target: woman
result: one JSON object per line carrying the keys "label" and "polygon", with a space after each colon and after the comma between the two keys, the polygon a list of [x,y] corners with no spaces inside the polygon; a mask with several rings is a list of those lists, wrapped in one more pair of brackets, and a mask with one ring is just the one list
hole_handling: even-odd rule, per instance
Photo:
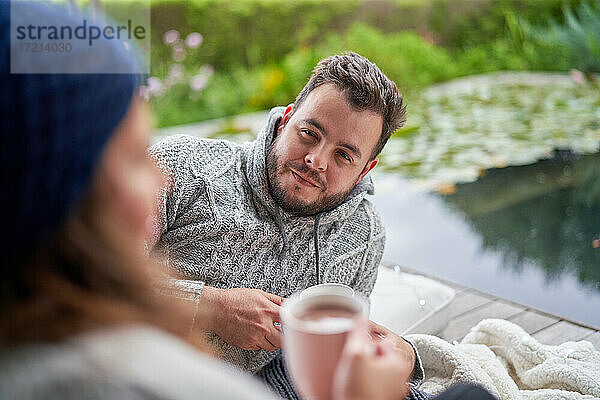
{"label": "woman", "polygon": [[[203,399],[271,399],[273,395],[254,380],[214,359],[191,327],[192,315],[199,315],[186,304],[157,294],[154,289],[157,279],[164,279],[163,270],[146,256],[144,247],[162,178],[147,152],[151,120],[147,104],[136,96],[136,76],[124,74],[10,74],[10,2],[0,1],[0,161],[0,208],[4,214],[1,246],[0,315],[0,398],[5,399]],[[359,329],[349,339],[336,374],[334,396],[335,400],[372,399],[400,399],[406,397],[409,371],[389,343],[378,343],[376,353],[369,352],[371,342]],[[61,10],[40,4],[35,10],[35,19],[78,23]],[[125,65],[131,62],[128,53],[115,43],[103,43],[102,55]],[[98,48],[90,48],[88,53],[79,53],[69,62],[97,57]],[[464,393],[477,389],[457,388]]]}
{"label": "woman", "polygon": [[[252,379],[224,365],[205,353],[198,333],[189,332],[193,314],[188,305],[156,294],[153,288],[163,271],[145,256],[144,246],[162,177],[147,153],[151,117],[146,103],[135,95],[137,82],[134,76],[125,74],[104,74],[10,75],[10,5],[3,1],[0,5],[1,60],[0,103],[2,145],[0,151],[2,166],[0,204],[5,215],[2,231],[2,274],[0,300],[0,399],[86,398],[177,399],[195,398],[268,399],[273,396]],[[366,354],[366,337],[355,334],[344,357],[348,360],[338,375],[336,399],[398,398],[406,393],[406,377],[400,379],[393,354],[385,344],[376,358]],[[39,22],[59,16],[72,23],[60,10],[41,5],[36,11]],[[112,59],[129,64],[128,56],[117,44],[107,44]],[[378,385],[362,385],[368,379],[378,381],[380,376],[387,379]],[[79,57],[95,57],[93,52]]]}

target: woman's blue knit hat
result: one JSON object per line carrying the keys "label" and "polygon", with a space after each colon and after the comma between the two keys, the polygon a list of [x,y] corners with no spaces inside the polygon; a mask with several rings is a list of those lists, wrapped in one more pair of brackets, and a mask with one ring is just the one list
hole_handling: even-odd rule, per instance
{"label": "woman's blue knit hat", "polygon": [[[131,74],[11,74],[10,57],[10,2],[0,0],[0,210],[2,214],[0,242],[0,256],[7,260],[20,260],[29,255],[66,220],[88,187],[103,148],[128,110],[136,85],[136,76]],[[41,22],[49,15],[56,21],[57,16],[71,23],[70,16],[62,9],[40,3],[35,16]],[[111,57],[125,63],[131,62],[117,41],[107,47]]]}

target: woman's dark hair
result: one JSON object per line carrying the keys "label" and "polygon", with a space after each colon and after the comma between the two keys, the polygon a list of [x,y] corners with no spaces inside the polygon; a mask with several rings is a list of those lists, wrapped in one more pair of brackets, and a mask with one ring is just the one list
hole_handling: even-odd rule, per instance
{"label": "woman's dark hair", "polygon": [[[163,269],[144,256],[143,252],[118,226],[111,226],[99,211],[101,199],[89,187],[107,143],[130,109],[139,81],[133,49],[127,50],[120,41],[105,40],[91,46],[80,46],[67,57],[61,58],[65,73],[11,74],[9,58],[3,58],[0,64],[0,130],[2,170],[0,174],[0,203],[3,213],[0,278],[0,345],[64,339],[74,334],[118,325],[144,323],[158,327],[194,342],[195,335],[189,336],[194,314],[189,304],[158,294],[155,286]],[[68,26],[80,25],[83,14],[71,12],[63,6],[44,2],[0,2],[0,54],[8,56],[18,46],[10,38],[13,5],[21,4],[28,19],[39,21],[52,21]],[[36,57],[36,67],[55,72],[56,57]]]}
{"label": "woman's dark hair", "polygon": [[96,210],[95,199],[88,195],[76,213],[67,220],[51,239],[44,242],[32,256],[14,263],[2,278],[0,301],[0,343],[12,344],[60,340],[77,333],[126,324],[146,324],[156,326],[180,337],[202,349],[207,349],[198,335],[191,330],[194,311],[190,304],[158,293],[157,288],[160,279],[165,279],[163,267],[135,251],[133,245],[117,227],[108,227]]}

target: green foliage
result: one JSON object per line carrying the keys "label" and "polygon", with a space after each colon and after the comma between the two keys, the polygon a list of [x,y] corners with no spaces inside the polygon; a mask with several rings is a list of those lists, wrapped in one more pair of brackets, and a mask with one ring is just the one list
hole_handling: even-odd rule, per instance
{"label": "green foliage", "polygon": [[515,49],[511,43],[505,39],[498,39],[488,44],[474,46],[466,49],[456,55],[455,59],[458,65],[459,75],[462,76],[505,70],[518,71],[529,69],[529,64]]}
{"label": "green foliage", "polygon": [[547,46],[559,47],[563,49],[570,49],[570,64],[576,68],[588,72],[600,72],[600,6],[593,7],[591,3],[582,3],[575,13],[570,7],[565,7],[564,12],[565,20],[565,24],[560,24],[553,20],[551,21],[550,26],[546,29],[534,31],[534,40]]}
{"label": "green foliage", "polygon": [[357,24],[350,27],[344,35],[335,34],[328,38],[326,45],[322,52],[325,55],[348,51],[354,51],[368,58],[377,64],[384,73],[398,84],[401,89],[410,91],[457,76],[456,66],[448,52],[443,48],[435,45],[425,40],[414,32],[407,32],[384,34],[374,28],[361,24]]}
{"label": "green foliage", "polygon": [[[301,44],[310,44],[317,41],[324,32],[345,26],[343,22],[357,7],[358,1],[305,0],[289,2],[266,0],[194,0],[190,1],[178,0],[152,1],[151,13],[153,34],[153,66],[165,59],[165,53],[160,51],[162,34],[171,29],[177,29],[184,35],[196,31],[204,35],[205,41],[200,51],[196,54],[197,62],[207,63],[220,70],[240,67],[251,68],[281,61],[284,56]],[[154,48],[158,48],[156,54]]]}
{"label": "green foliage", "polygon": [[163,96],[153,98],[151,102],[154,111],[158,118],[158,127],[175,125],[216,118],[228,115],[232,115],[263,108],[263,106],[252,106],[251,99],[260,89],[258,84],[260,71],[251,71],[241,68],[225,73],[216,73],[210,80],[207,86],[201,93],[198,99],[191,99],[185,85],[174,86],[168,93]]}
{"label": "green foliage", "polygon": [[546,70],[565,71],[575,67],[588,71],[597,71],[597,57],[579,57],[580,48],[594,56],[599,49],[598,38],[598,10],[577,0],[404,0],[370,1],[301,0],[283,3],[271,0],[161,0],[152,2],[152,75],[164,79],[173,62],[171,49],[162,43],[162,34],[171,29],[177,29],[183,37],[192,32],[199,32],[205,37],[202,46],[189,54],[182,64],[186,71],[196,71],[203,65],[213,66],[215,72],[204,90],[191,100],[186,81],[176,85],[164,95],[151,99],[160,126],[168,126],[263,109],[292,102],[307,80],[318,60],[331,54],[352,50],[368,57],[396,82],[409,100],[415,98],[426,86],[458,77],[501,70]]}
{"label": "green foliage", "polygon": [[531,69],[564,70],[575,68],[587,72],[600,72],[600,6],[594,6],[590,3],[582,2],[575,12],[571,6],[564,6],[562,13],[562,23],[554,18],[550,19],[544,25],[538,26],[510,11],[506,13],[507,26],[510,34],[510,38],[515,48]]}
{"label": "green foliage", "polygon": [[374,62],[392,79],[397,82],[402,91],[409,95],[428,85],[446,80],[459,75],[458,67],[446,50],[423,39],[413,32],[385,34],[363,24],[355,24],[349,28],[344,35],[331,34],[315,47],[300,48],[287,54],[280,62],[254,68],[238,67],[229,71],[217,71],[196,102],[190,101],[184,89],[170,90],[167,94],[152,100],[155,111],[159,117],[159,126],[167,126],[177,123],[185,123],[197,120],[213,118],[255,110],[259,110],[292,102],[307,81],[314,67],[320,59],[329,55],[352,50],[364,55]]}
{"label": "green foliage", "polygon": [[578,5],[581,0],[430,0],[423,3],[430,3],[429,12],[428,29],[436,34],[441,44],[447,47],[461,49],[473,46],[484,45],[504,36],[506,27],[505,14],[507,10],[512,10],[522,18],[534,24],[541,24],[552,18],[561,18],[561,8],[566,5]]}
{"label": "green foliage", "polygon": [[[158,0],[151,2],[153,66],[165,59],[167,55],[161,48],[162,34],[171,29],[177,29],[184,35],[196,31],[202,33],[206,40],[202,49],[195,55],[197,59],[221,69],[228,69],[240,66],[251,67],[280,62],[284,56],[298,47],[312,47],[318,45],[330,33],[343,33],[356,21],[376,28],[385,34],[413,30],[448,48],[457,49],[486,44],[504,36],[506,24],[505,17],[506,10],[512,10],[523,19],[537,25],[544,23],[550,18],[563,19],[562,7],[580,5],[580,0],[395,0],[380,1],[358,0],[300,0],[284,2],[269,0]],[[136,0],[121,1],[126,4]]]}

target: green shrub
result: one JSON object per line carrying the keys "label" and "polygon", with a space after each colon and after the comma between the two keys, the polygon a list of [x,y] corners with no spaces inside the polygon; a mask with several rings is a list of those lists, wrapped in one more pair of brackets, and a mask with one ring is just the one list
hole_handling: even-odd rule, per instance
{"label": "green shrub", "polygon": [[[573,44],[585,43],[579,35],[571,34],[568,41],[562,33],[567,25],[574,32],[572,20],[576,20],[580,25],[598,27],[597,19],[589,19],[579,11],[572,17],[562,11],[583,4],[577,0],[358,0],[346,1],[324,0],[300,0],[285,3],[269,0],[160,0],[152,2],[152,75],[164,79],[173,63],[171,49],[162,42],[163,34],[170,29],[177,29],[183,37],[192,32],[200,32],[205,37],[202,46],[180,63],[191,74],[205,64],[213,66],[215,72],[202,92],[190,97],[189,77],[163,95],[151,99],[160,126],[185,123],[267,108],[291,102],[306,82],[318,60],[331,54],[352,50],[368,57],[396,82],[407,97],[414,98],[425,86],[457,77],[500,70],[567,70],[574,67],[579,68],[581,59],[573,58]],[[553,29],[554,35],[537,34],[535,41],[523,35],[533,35],[533,27],[542,27],[548,31]]]}
{"label": "green shrub", "polygon": [[427,26],[430,31],[434,32],[440,43],[446,47],[460,49],[487,44],[504,37],[506,25],[505,16],[507,10],[512,10],[517,15],[535,24],[541,24],[552,18],[562,18],[561,9],[566,5],[579,5],[582,0],[432,0],[424,2],[430,4]]}
{"label": "green shrub", "polygon": [[591,4],[586,2],[580,5],[575,13],[570,7],[565,7],[563,13],[565,17],[565,23],[561,24],[551,19],[548,29],[537,29],[533,30],[533,39],[536,43],[549,49],[554,48],[568,49],[570,66],[588,72],[600,72],[600,6],[593,7]]}
{"label": "green shrub", "polygon": [[400,88],[409,91],[449,79],[457,74],[456,67],[451,57],[445,49],[428,42],[413,32],[408,32],[385,34],[373,28],[360,23],[349,28],[344,35],[333,34],[326,42],[327,46],[321,52],[325,55],[347,51],[354,51],[368,58],[379,66],[386,75],[396,82]]}
{"label": "green shrub", "polygon": [[151,105],[157,117],[157,126],[161,127],[188,123],[227,116],[265,108],[261,106],[252,106],[251,100],[252,96],[259,92],[259,72],[240,68],[226,73],[217,73],[212,77],[204,90],[199,94],[197,99],[190,99],[189,91],[184,84],[175,86],[168,91],[165,95],[152,98]]}
{"label": "green shrub", "polygon": [[249,68],[279,62],[290,52],[299,47],[317,47],[329,33],[343,33],[356,21],[376,28],[385,34],[411,30],[416,30],[422,36],[430,35],[436,42],[448,48],[457,49],[486,44],[504,36],[506,23],[504,18],[506,10],[514,10],[516,14],[535,24],[541,24],[551,18],[563,19],[561,10],[564,5],[577,6],[581,0],[386,0],[302,0],[288,1],[258,0],[157,0],[151,2],[152,34],[152,66],[158,68],[167,55],[161,48],[162,34],[171,29],[177,29],[184,35],[196,31],[202,33],[206,39],[203,48],[194,56],[198,62],[211,64],[218,69],[229,69],[241,66]]}
{"label": "green shrub", "polygon": [[504,38],[498,39],[489,44],[473,46],[455,54],[455,59],[458,65],[458,76],[464,76],[503,70],[510,70],[514,71],[527,70],[529,65],[527,61],[518,53],[510,41]]}
{"label": "green shrub", "polygon": [[[357,7],[359,1],[304,0],[289,2],[266,0],[193,0],[189,1],[177,0],[152,1],[151,11],[154,46],[159,46],[163,33],[171,29],[178,29],[183,35],[196,31],[202,33],[206,39],[202,50],[196,54],[197,62],[212,64],[215,68],[227,70],[241,66],[250,68],[281,61],[283,57],[302,43],[310,44],[318,40],[325,31],[345,28],[343,22]],[[153,65],[161,63],[165,55],[153,50],[152,61]]]}
{"label": "green shrub", "polygon": [[506,18],[511,40],[519,54],[527,62],[529,69],[561,70],[565,71],[574,68],[587,72],[600,72],[600,7],[585,2],[580,4],[576,12],[569,5],[563,8],[561,21],[551,17],[544,25],[536,25],[530,21],[521,17],[517,17],[514,13],[508,12]]}
{"label": "green shrub", "polygon": [[158,126],[166,126],[268,108],[277,105],[284,105],[292,102],[307,81],[312,70],[319,60],[331,54],[349,51],[355,51],[367,57],[378,65],[399,87],[404,93],[409,95],[428,85],[446,80],[458,75],[458,67],[446,50],[423,39],[413,32],[385,34],[363,24],[354,24],[344,35],[330,34],[319,46],[300,48],[287,54],[280,62],[254,68],[239,67],[229,71],[217,71],[199,97],[197,101],[191,101],[183,84],[176,90],[171,90],[167,93],[152,100],[153,107],[158,116]]}

